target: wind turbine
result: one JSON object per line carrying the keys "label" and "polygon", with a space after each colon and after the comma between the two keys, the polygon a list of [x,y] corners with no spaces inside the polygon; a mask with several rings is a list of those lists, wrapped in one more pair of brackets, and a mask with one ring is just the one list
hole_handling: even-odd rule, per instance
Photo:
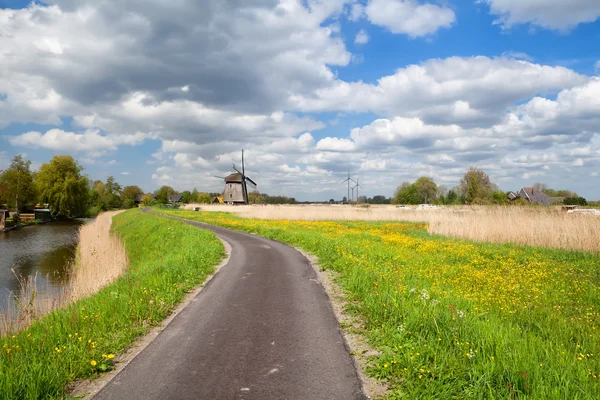
{"label": "wind turbine", "polygon": [[356,183],[350,176],[350,172],[348,168],[348,175],[347,179],[341,182],[341,184],[346,183],[347,181],[348,189],[348,201],[351,202],[350,193],[350,183],[351,181],[355,183]]}
{"label": "wind turbine", "polygon": [[357,177],[356,184],[353,189],[356,188],[356,194],[357,204],[359,201],[359,188],[365,189],[359,184],[359,177]]}

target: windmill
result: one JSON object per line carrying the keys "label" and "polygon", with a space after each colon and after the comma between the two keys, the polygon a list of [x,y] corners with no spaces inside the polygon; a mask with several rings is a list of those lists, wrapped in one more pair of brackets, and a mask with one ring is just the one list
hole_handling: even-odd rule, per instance
{"label": "windmill", "polygon": [[229,175],[223,178],[225,182],[225,187],[223,195],[223,202],[230,204],[248,204],[248,191],[247,187],[249,184],[252,188],[256,188],[257,184],[252,179],[245,175],[244,151],[242,148],[242,168],[241,172],[233,163],[233,168],[236,172]]}
{"label": "windmill", "polygon": [[347,181],[348,189],[348,201],[351,202],[350,191],[350,183],[351,181],[355,183],[356,183],[350,176],[350,172],[348,168],[348,175],[347,179],[341,182],[341,184],[346,183]]}
{"label": "windmill", "polygon": [[357,176],[356,184],[353,189],[355,188],[356,190],[356,194],[357,204],[359,201],[359,188],[364,189],[359,183],[359,179]]}

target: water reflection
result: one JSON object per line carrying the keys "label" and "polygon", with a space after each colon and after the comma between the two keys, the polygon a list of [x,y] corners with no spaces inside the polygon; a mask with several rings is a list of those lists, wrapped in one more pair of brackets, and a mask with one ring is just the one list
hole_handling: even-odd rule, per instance
{"label": "water reflection", "polygon": [[18,294],[19,290],[19,283],[15,274],[25,277],[38,275],[38,281],[42,287],[59,288],[65,283],[69,266],[74,258],[77,241],[78,228],[84,221],[71,221],[33,226],[0,234],[0,307],[5,304],[7,296],[11,292]]}

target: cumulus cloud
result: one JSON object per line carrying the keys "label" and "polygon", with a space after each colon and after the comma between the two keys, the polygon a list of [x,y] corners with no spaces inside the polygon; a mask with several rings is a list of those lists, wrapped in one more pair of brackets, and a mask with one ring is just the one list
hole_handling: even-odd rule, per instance
{"label": "cumulus cloud", "polygon": [[355,44],[364,44],[368,43],[369,39],[369,37],[368,33],[364,30],[360,30],[357,34],[354,41]]}
{"label": "cumulus cloud", "polygon": [[405,34],[412,38],[425,36],[433,34],[442,28],[450,28],[456,19],[455,14],[450,8],[429,3],[421,3],[416,0],[370,0],[364,10],[365,15],[371,23],[384,27],[394,34]]}
{"label": "cumulus cloud", "polygon": [[326,19],[343,11],[344,1],[308,2],[308,8],[299,0],[274,1],[264,0],[235,1],[209,0],[201,2],[184,0],[175,7],[160,1],[152,1],[141,8],[136,0],[118,1],[118,7],[111,1],[64,1],[48,7],[34,4],[23,10],[0,10],[0,24],[4,33],[0,36],[0,63],[3,67],[0,76],[0,92],[7,96],[0,106],[0,121],[5,124],[12,122],[34,122],[58,124],[60,115],[85,115],[87,110],[113,106],[135,93],[144,93],[148,102],[177,104],[188,100],[208,109],[217,109],[242,115],[270,114],[280,111],[290,92],[309,92],[332,80],[335,76],[329,66],[346,66],[352,58],[335,28],[322,25]]}
{"label": "cumulus cloud", "polygon": [[146,139],[146,135],[139,133],[131,135],[102,135],[99,130],[90,129],[82,133],[66,132],[59,129],[51,129],[44,133],[33,131],[10,137],[9,141],[12,145],[16,146],[45,148],[56,151],[87,152],[91,154],[102,155],[108,152],[115,151],[119,145],[136,145],[142,142]]}
{"label": "cumulus cloud", "polygon": [[587,77],[578,74],[568,68],[547,66],[510,58],[492,58],[480,56],[466,58],[456,57],[429,60],[419,65],[411,65],[397,70],[395,74],[382,77],[374,84],[337,80],[328,86],[317,90],[310,96],[291,96],[296,108],[306,111],[329,111],[342,110],[358,112],[371,112],[393,116],[416,117],[422,118],[429,123],[447,123],[452,122],[463,125],[477,125],[497,123],[506,109],[516,102],[527,99],[539,93],[573,87],[586,81]]}
{"label": "cumulus cloud", "polygon": [[581,23],[590,23],[596,21],[600,16],[600,3],[596,0],[542,0],[481,0],[489,5],[490,12],[499,18],[495,22],[509,28],[514,25],[530,23],[543,28],[561,30],[566,30],[574,27]]}

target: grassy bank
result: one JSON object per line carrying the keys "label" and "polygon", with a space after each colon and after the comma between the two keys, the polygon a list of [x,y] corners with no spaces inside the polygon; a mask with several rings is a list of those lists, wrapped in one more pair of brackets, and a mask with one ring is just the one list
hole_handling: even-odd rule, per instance
{"label": "grassy bank", "polygon": [[393,390],[388,398],[481,399],[499,398],[556,399],[600,399],[600,275],[598,254],[510,245],[488,244],[456,240],[428,234],[425,224],[380,222],[257,220],[243,219],[230,214],[181,211],[160,211],[166,214],[178,216],[254,233],[283,241],[302,248],[318,257],[322,266],[340,273],[339,282],[349,297],[352,305],[348,311],[363,316],[365,334],[381,354],[374,359],[369,373],[390,383]]}
{"label": "grassy bank", "polygon": [[189,290],[203,281],[224,256],[223,246],[213,234],[182,223],[134,211],[129,211],[114,217],[112,229],[121,239],[125,247],[131,264],[122,276],[91,297],[80,300],[64,309],[55,311],[34,323],[31,327],[13,336],[0,338],[0,399],[13,399],[62,398],[65,393],[65,385],[69,382],[94,375],[102,371],[112,368],[113,357],[128,347],[135,338],[147,332],[149,328],[164,319]]}

